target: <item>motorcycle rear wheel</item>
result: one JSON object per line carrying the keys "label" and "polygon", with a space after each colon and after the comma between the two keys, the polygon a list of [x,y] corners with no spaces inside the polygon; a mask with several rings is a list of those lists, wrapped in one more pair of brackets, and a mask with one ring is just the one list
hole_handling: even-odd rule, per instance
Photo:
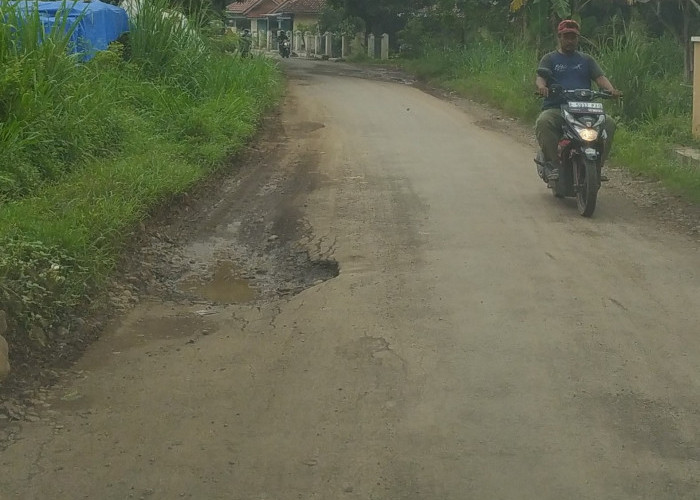
{"label": "motorcycle rear wheel", "polygon": [[597,196],[600,185],[600,181],[597,166],[595,162],[579,156],[574,159],[573,168],[575,186],[577,186],[576,191],[577,206],[580,214],[585,217],[591,217],[596,208]]}

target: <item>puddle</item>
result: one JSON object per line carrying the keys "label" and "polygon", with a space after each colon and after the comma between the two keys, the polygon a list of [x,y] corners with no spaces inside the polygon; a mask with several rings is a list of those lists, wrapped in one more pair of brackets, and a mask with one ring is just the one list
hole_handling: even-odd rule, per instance
{"label": "puddle", "polygon": [[217,263],[212,280],[208,282],[204,282],[200,277],[194,277],[184,280],[179,288],[185,292],[194,294],[198,296],[216,303],[224,304],[243,303],[252,301],[257,298],[257,293],[250,285],[249,281],[243,278],[237,277],[238,273],[234,263],[230,261],[222,261]]}

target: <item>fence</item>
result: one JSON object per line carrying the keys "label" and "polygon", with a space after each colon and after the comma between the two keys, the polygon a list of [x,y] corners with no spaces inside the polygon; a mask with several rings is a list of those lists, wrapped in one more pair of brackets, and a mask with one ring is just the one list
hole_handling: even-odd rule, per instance
{"label": "fence", "polygon": [[[322,34],[297,31],[292,32],[288,31],[286,33],[292,44],[292,50],[297,56],[315,58],[344,58],[355,56],[365,55],[369,58],[380,58],[384,60],[389,59],[389,34],[384,34],[378,38],[373,34],[366,35],[360,32],[353,37],[329,32]],[[260,30],[252,33],[253,47],[262,50],[278,51],[278,44],[273,31]]]}

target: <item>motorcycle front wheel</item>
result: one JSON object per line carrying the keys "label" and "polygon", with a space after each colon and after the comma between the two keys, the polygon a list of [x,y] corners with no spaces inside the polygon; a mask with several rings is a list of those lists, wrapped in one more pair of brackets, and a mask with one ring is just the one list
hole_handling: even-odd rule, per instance
{"label": "motorcycle front wheel", "polygon": [[597,200],[597,196],[600,185],[600,181],[596,162],[592,161],[580,156],[574,159],[573,165],[574,181],[576,188],[577,207],[580,214],[585,217],[591,217],[595,209]]}

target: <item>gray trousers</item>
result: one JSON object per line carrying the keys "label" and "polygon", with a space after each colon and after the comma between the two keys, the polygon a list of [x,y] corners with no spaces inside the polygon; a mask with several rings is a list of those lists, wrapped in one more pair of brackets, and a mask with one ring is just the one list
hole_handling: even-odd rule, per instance
{"label": "gray trousers", "polygon": [[[537,119],[535,127],[537,140],[542,150],[545,160],[549,162],[555,162],[557,158],[558,143],[562,135],[562,128],[565,122],[558,107],[542,111]],[[605,126],[607,136],[603,153],[603,162],[607,159],[610,149],[616,128],[616,124],[610,116],[606,115]]]}

